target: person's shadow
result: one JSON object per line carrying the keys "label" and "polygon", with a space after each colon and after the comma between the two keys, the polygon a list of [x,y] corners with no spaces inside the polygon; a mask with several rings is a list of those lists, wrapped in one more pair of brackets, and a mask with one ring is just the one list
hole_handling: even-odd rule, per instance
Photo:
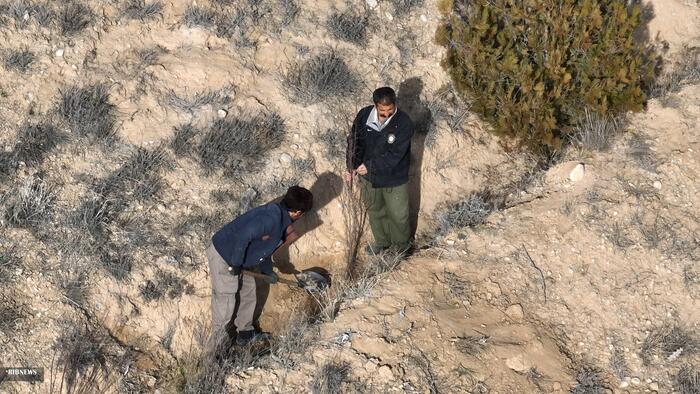
{"label": "person's shadow", "polygon": [[[323,208],[341,194],[343,186],[343,180],[339,175],[329,172],[325,172],[318,176],[315,182],[309,189],[313,195],[313,208],[310,212],[306,212],[302,217],[293,224],[294,229],[300,239],[305,234],[321,226],[323,223],[317,212]],[[275,252],[274,256],[275,266],[282,274],[296,274],[300,272],[291,261],[289,249],[293,242],[283,246]],[[270,292],[270,285],[263,280],[256,279],[256,296],[257,300],[256,307],[254,314],[254,321],[257,323]],[[281,201],[284,196],[280,196],[266,203],[277,203]],[[314,270],[319,271],[321,267],[315,267]],[[318,272],[323,275],[325,272]]]}
{"label": "person's shadow", "polygon": [[421,201],[421,187],[422,165],[425,147],[425,141],[432,119],[432,115],[430,110],[426,104],[421,101],[420,95],[423,89],[423,83],[420,78],[414,77],[403,81],[400,85],[397,94],[397,100],[398,108],[407,113],[413,121],[415,126],[415,132],[412,139],[411,154],[411,163],[409,173],[409,200],[411,233],[414,238],[416,232]]}

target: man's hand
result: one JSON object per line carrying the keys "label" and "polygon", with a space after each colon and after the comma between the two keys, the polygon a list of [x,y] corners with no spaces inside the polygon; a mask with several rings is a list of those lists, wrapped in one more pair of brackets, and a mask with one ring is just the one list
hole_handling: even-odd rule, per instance
{"label": "man's hand", "polygon": [[278,282],[278,275],[273,271],[265,274],[268,276],[267,282],[270,284],[274,284]]}
{"label": "man's hand", "polygon": [[351,182],[353,178],[354,174],[354,171],[346,171],[344,177],[346,182]]}
{"label": "man's hand", "polygon": [[240,275],[241,271],[241,266],[229,266],[229,268],[228,269],[230,274],[236,276]]}
{"label": "man's hand", "polygon": [[356,172],[360,175],[365,175],[369,172],[364,164],[362,164],[357,168]]}

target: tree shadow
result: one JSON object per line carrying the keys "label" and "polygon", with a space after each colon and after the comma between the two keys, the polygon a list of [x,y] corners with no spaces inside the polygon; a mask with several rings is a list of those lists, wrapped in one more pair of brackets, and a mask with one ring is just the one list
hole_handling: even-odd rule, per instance
{"label": "tree shadow", "polygon": [[399,86],[397,97],[398,107],[409,115],[415,124],[415,132],[412,139],[411,154],[411,166],[409,172],[409,199],[411,234],[415,236],[421,202],[421,196],[422,186],[421,182],[422,174],[422,166],[425,148],[425,143],[432,119],[432,114],[426,103],[422,102],[420,96],[424,86],[422,80],[417,77],[413,77],[402,82]]}

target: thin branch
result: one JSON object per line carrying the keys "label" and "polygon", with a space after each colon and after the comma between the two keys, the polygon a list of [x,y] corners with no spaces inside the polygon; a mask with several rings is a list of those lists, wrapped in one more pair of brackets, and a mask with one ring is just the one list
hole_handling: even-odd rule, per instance
{"label": "thin branch", "polygon": [[539,272],[541,279],[543,288],[544,296],[544,302],[546,305],[547,301],[547,292],[546,283],[543,271],[539,268],[531,257],[529,253],[524,244],[523,243],[522,247],[527,257],[533,268],[534,268]]}

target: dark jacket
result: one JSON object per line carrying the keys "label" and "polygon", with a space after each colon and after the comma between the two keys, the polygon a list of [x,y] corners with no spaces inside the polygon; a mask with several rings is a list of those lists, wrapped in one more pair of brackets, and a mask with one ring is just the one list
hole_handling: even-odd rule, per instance
{"label": "dark jacket", "polygon": [[375,188],[392,187],[402,185],[408,182],[411,151],[411,139],[414,132],[414,124],[406,113],[398,109],[389,122],[381,131],[376,131],[366,124],[373,107],[369,106],[359,111],[354,121],[347,139],[348,143],[346,158],[348,170],[354,170],[364,163],[368,170],[366,178]]}
{"label": "dark jacket", "polygon": [[262,272],[270,272],[272,268],[271,256],[280,244],[284,242],[287,227],[292,224],[292,220],[287,210],[279,204],[268,204],[253,209],[240,216],[220,229],[212,236],[212,242],[219,255],[231,266],[241,266],[245,268],[255,267],[262,264]]}

